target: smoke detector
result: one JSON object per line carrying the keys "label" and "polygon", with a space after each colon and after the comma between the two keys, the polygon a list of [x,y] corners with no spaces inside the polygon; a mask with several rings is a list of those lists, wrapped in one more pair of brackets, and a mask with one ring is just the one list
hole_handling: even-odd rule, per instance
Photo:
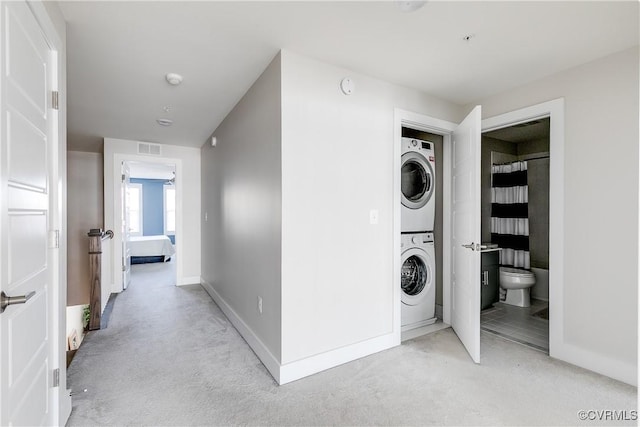
{"label": "smoke detector", "polygon": [[174,73],[169,73],[165,76],[168,83],[175,86],[179,85],[182,82],[183,78],[181,75]]}

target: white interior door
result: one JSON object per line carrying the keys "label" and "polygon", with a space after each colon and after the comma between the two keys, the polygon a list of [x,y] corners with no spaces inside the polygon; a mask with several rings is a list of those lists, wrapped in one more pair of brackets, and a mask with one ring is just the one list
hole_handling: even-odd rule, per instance
{"label": "white interior door", "polygon": [[474,362],[480,363],[480,242],[481,237],[480,174],[481,134],[481,107],[477,105],[452,134],[452,149],[453,153],[452,168],[453,184],[452,207],[452,248],[453,266],[451,298],[452,303],[451,324],[454,330],[466,348]]}
{"label": "white interior door", "polygon": [[25,2],[1,2],[1,30],[0,131],[0,290],[14,301],[3,298],[4,303],[11,302],[0,315],[0,425],[54,425],[58,394],[53,392],[54,351],[59,348],[54,342],[52,330],[56,285],[55,268],[52,264],[54,246],[49,247],[51,172],[54,146],[51,87],[53,72],[51,65],[52,52],[33,14]]}
{"label": "white interior door", "polygon": [[121,198],[122,214],[122,279],[123,289],[125,289],[129,286],[130,280],[131,259],[129,242],[131,237],[130,222],[129,196],[130,192],[130,168],[127,162],[122,162]]}

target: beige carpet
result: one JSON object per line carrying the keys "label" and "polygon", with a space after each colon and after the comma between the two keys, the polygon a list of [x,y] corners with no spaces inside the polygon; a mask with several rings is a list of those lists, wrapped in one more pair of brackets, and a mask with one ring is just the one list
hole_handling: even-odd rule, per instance
{"label": "beige carpet", "polygon": [[542,353],[488,334],[482,334],[482,365],[474,365],[450,328],[407,342],[403,345],[279,387],[200,285],[177,287],[171,285],[170,265],[135,265],[131,287],[116,298],[108,329],[91,333],[78,351],[68,371],[70,385],[73,389],[73,412],[67,425],[459,425],[619,425],[623,422],[580,422],[576,413],[583,409],[636,410],[637,390],[633,387],[552,359]]}

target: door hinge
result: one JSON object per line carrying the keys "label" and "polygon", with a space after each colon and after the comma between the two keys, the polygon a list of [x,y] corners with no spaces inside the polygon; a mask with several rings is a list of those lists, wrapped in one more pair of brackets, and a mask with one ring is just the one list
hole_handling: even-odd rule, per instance
{"label": "door hinge", "polygon": [[53,230],[49,231],[49,248],[52,249],[58,249],[60,246],[60,231],[58,230]]}
{"label": "door hinge", "polygon": [[60,379],[60,370],[61,369],[57,368],[53,370],[53,385],[52,385],[55,389],[55,387],[59,387]]}
{"label": "door hinge", "polygon": [[124,183],[126,178],[125,174],[122,174],[121,177],[121,182]]}
{"label": "door hinge", "polygon": [[57,91],[52,91],[52,108],[56,110],[59,110],[59,92]]}
{"label": "door hinge", "polygon": [[126,271],[126,267],[125,258],[123,258],[122,261],[122,270],[123,272]]}

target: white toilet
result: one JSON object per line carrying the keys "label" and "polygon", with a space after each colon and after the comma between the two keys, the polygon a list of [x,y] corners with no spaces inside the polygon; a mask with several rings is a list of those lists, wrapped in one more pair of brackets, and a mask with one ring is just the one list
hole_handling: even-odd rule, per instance
{"label": "white toilet", "polygon": [[499,267],[499,285],[507,291],[506,298],[503,303],[521,307],[530,307],[530,289],[535,283],[535,276],[533,272],[521,269],[509,267]]}

